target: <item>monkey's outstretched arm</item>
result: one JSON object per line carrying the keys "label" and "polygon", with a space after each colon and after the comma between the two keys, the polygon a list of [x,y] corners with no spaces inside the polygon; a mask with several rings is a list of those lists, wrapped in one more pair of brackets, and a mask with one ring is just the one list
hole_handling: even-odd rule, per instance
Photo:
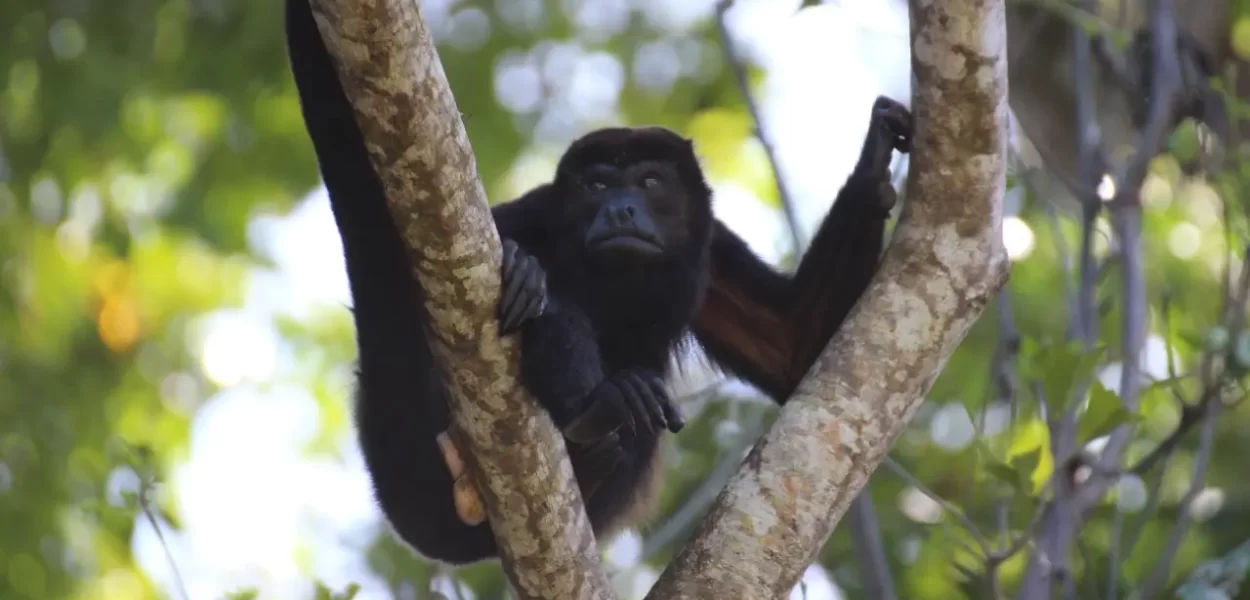
{"label": "monkey's outstretched arm", "polygon": [[694,332],[710,358],[734,374],[754,384],[780,404],[784,403],[863,293],[876,270],[883,245],[885,224],[896,197],[890,182],[889,164],[893,150],[910,151],[911,117],[905,106],[882,96],[876,102],[860,158],[792,277],[781,274],[758,258],[742,239],[718,221],[713,235],[711,281],[705,302],[695,321]]}

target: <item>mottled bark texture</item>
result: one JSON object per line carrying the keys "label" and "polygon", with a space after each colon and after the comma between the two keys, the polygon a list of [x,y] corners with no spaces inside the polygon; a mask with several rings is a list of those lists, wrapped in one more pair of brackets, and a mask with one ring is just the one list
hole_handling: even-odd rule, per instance
{"label": "mottled bark texture", "polygon": [[427,293],[436,353],[446,367],[453,399],[453,435],[485,499],[507,573],[520,598],[582,599],[611,597],[596,545],[557,430],[518,384],[517,349],[512,341],[498,338],[495,311],[499,291],[500,247],[474,157],[436,51],[416,3],[409,0],[312,0],[313,11],[365,138],[370,158],[384,185],[393,216],[410,249],[414,275]]}
{"label": "mottled bark texture", "polygon": [[923,399],[943,365],[1007,277],[1008,263],[1000,236],[1007,144],[1007,87],[1004,0],[910,0],[916,134],[905,209],[879,273],[852,314],[713,507],[690,541],[661,577],[647,598],[779,598],[794,586]]}

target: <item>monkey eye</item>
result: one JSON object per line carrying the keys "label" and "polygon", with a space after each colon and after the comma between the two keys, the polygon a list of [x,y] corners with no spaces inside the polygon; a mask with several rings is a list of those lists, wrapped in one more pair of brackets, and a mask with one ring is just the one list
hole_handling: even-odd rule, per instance
{"label": "monkey eye", "polygon": [[658,178],[654,176],[646,176],[642,181],[645,188],[650,189],[655,189],[660,187],[660,182]]}
{"label": "monkey eye", "polygon": [[603,190],[607,187],[605,183],[601,181],[592,179],[587,179],[584,183],[586,189],[593,191],[599,191]]}

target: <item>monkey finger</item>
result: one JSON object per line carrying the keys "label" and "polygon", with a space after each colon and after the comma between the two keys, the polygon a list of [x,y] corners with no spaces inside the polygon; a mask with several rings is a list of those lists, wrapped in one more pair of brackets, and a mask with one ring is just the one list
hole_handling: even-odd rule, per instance
{"label": "monkey finger", "polygon": [[613,433],[585,448],[576,451],[577,458],[576,465],[591,470],[596,473],[605,474],[615,469],[617,463],[623,456],[623,452],[619,445],[619,436]]}
{"label": "monkey finger", "polygon": [[547,292],[546,274],[536,259],[530,258],[526,266],[525,303],[525,315],[529,318],[540,316],[545,308]]}
{"label": "monkey finger", "polygon": [[685,424],[684,419],[678,406],[672,401],[665,402],[664,409],[668,425],[668,430],[674,434],[679,432],[683,429]]}
{"label": "monkey finger", "polygon": [[500,321],[499,328],[499,336],[511,335],[519,329],[521,319],[514,306],[508,306],[500,308],[498,319]]}
{"label": "monkey finger", "polygon": [[661,381],[657,378],[635,376],[635,385],[645,406],[650,414],[651,420],[658,432],[668,429],[668,423],[664,412],[664,405],[667,400],[667,393]]}
{"label": "monkey finger", "polygon": [[663,387],[663,382],[655,382],[659,386],[659,392],[661,395],[662,402],[661,406],[668,426],[667,429],[673,433],[679,432],[685,426],[684,418],[678,405],[667,393],[667,389]]}
{"label": "monkey finger", "polygon": [[501,306],[498,311],[497,318],[499,322],[499,335],[504,336],[512,334],[516,329],[515,317],[509,306]]}
{"label": "monkey finger", "polygon": [[623,389],[618,385],[613,385],[615,392],[610,403],[615,411],[618,422],[628,427],[630,431],[637,433],[640,424],[629,398],[627,389]]}
{"label": "monkey finger", "polygon": [[514,331],[517,327],[516,318],[515,300],[507,294],[506,288],[501,294],[497,308],[497,318],[499,322],[500,335],[507,335]]}
{"label": "monkey finger", "polygon": [[537,295],[530,297],[525,309],[525,314],[527,318],[536,318],[542,315],[546,306],[546,299],[545,295]]}
{"label": "monkey finger", "polygon": [[634,380],[634,385],[636,392],[635,397],[639,408],[643,411],[642,416],[648,423],[648,434],[654,435],[667,429],[667,423],[664,418],[662,409],[660,405],[660,399],[656,397],[645,380]]}
{"label": "monkey finger", "polygon": [[563,428],[562,433],[567,440],[583,445],[595,444],[610,436],[616,436],[616,431],[624,424],[629,424],[632,428],[632,423],[627,419],[622,419],[620,404],[613,398],[604,398],[592,404],[585,412],[575,418]]}
{"label": "monkey finger", "polygon": [[519,246],[513,241],[505,238],[501,240],[501,263],[500,268],[501,276],[506,280],[509,274],[513,272],[519,250]]}
{"label": "monkey finger", "polygon": [[879,182],[877,195],[879,204],[878,207],[882,212],[884,217],[888,217],[897,202],[897,193],[890,181],[887,179]]}
{"label": "monkey finger", "polygon": [[621,396],[625,405],[625,412],[629,413],[634,424],[634,431],[639,435],[651,436],[654,432],[649,409],[645,405],[640,391],[631,377],[617,377],[616,384],[621,390]]}
{"label": "monkey finger", "polygon": [[505,238],[501,239],[502,261],[505,267],[515,261],[516,256],[519,250],[519,245],[513,240]]}
{"label": "monkey finger", "polygon": [[509,330],[515,329],[519,325],[519,321],[523,314],[522,309],[525,295],[522,289],[526,279],[514,271],[504,273],[503,282],[505,287],[502,291],[500,300],[503,312],[506,317]]}

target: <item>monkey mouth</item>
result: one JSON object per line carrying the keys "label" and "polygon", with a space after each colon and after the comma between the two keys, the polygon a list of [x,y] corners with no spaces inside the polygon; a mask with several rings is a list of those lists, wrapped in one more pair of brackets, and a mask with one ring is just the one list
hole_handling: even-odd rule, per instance
{"label": "monkey mouth", "polygon": [[663,253],[663,247],[658,240],[653,237],[637,231],[612,231],[586,239],[588,249],[597,252],[625,253],[652,256]]}

